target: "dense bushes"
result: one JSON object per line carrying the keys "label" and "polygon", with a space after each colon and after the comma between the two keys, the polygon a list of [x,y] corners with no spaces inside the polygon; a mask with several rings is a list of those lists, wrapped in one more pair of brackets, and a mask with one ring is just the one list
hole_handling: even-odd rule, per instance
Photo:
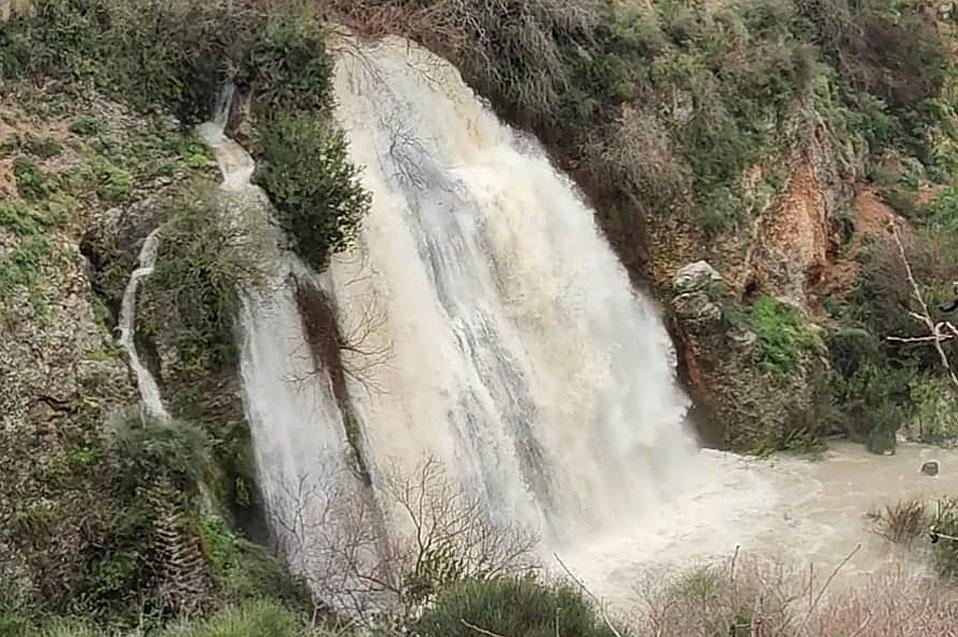
{"label": "dense bushes", "polygon": [[164,368],[157,370],[171,413],[202,425],[212,440],[214,456],[225,477],[214,484],[222,501],[243,509],[252,506],[255,492],[254,470],[249,445],[249,432],[234,388],[238,362],[235,340],[235,321],[241,307],[241,295],[265,286],[269,269],[267,255],[275,238],[267,223],[265,211],[259,211],[247,201],[238,206],[224,194],[214,194],[214,184],[203,177],[187,183],[160,204],[159,250],[153,275],[144,281],[137,319],[138,337],[143,350],[168,352]]}
{"label": "dense bushes", "polygon": [[[908,437],[930,443],[947,443],[958,439],[958,402],[935,349],[927,342],[903,342],[890,339],[928,336],[928,328],[912,314],[922,312],[898,246],[889,236],[876,241],[859,257],[862,262],[861,274],[855,286],[836,309],[837,328],[828,343],[833,366],[840,374],[835,389],[845,412],[852,435],[867,440],[873,449],[883,451],[894,447],[895,433],[903,428]],[[958,246],[951,231],[954,215],[954,198],[950,189],[944,189],[938,197],[915,211],[911,228],[901,232],[901,242],[913,276],[933,321],[948,319],[939,309],[954,298],[950,283],[958,278]],[[958,350],[952,341],[944,341],[941,346],[950,358],[958,357]]]}
{"label": "dense bushes", "polygon": [[[742,178],[745,170],[759,164],[768,172],[782,161],[781,153],[812,138],[805,123],[822,121],[813,111],[823,106],[813,95],[828,84],[831,94],[825,124],[850,130],[835,131],[841,143],[859,135],[874,155],[892,144],[925,158],[935,154],[923,132],[937,117],[931,105],[943,87],[946,50],[931,20],[917,7],[877,2],[850,3],[845,0],[738,0],[715,8],[661,0],[642,10],[631,4],[594,0],[578,3],[555,0],[489,2],[440,0],[333,2],[326,3],[334,17],[367,34],[401,31],[454,61],[465,77],[505,118],[537,132],[570,166],[593,176],[605,198],[627,213],[624,219],[604,219],[610,232],[623,233],[646,217],[671,211],[713,235],[731,229],[769,201]],[[775,192],[783,185],[777,179],[765,185]],[[608,174],[625,177],[609,184]]]}
{"label": "dense bushes", "polygon": [[171,109],[186,122],[194,122],[209,116],[218,87],[231,72],[241,83],[255,85],[260,108],[264,111],[279,108],[325,109],[330,105],[328,86],[329,66],[324,54],[324,31],[315,23],[305,3],[292,0],[271,8],[254,0],[204,2],[132,0],[40,0],[33,12],[13,17],[0,34],[0,79],[49,76],[70,80],[92,80],[102,91],[131,103],[140,110]]}
{"label": "dense bushes", "polygon": [[288,12],[270,13],[242,63],[240,82],[250,82],[255,88],[255,105],[259,116],[268,119],[277,114],[293,110],[314,111],[318,114],[328,114],[332,104],[331,85],[331,64],[325,53],[325,31],[304,11],[289,7]]}
{"label": "dense bushes", "polygon": [[138,0],[123,2],[112,0],[45,0],[37,3],[32,13],[13,18],[0,33],[0,68],[3,78],[51,76],[69,79],[90,79],[105,92],[126,99],[140,109],[171,108],[188,119],[203,118],[210,105],[209,98],[219,80],[218,65],[227,50],[227,39],[233,35],[223,27],[231,22],[225,2],[197,3],[180,0],[161,3]]}

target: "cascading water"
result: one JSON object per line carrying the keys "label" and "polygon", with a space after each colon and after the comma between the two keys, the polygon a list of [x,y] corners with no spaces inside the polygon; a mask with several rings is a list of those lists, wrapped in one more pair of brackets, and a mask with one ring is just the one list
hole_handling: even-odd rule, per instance
{"label": "cascading water", "polygon": [[150,372],[140,361],[134,340],[135,334],[136,296],[140,281],[153,273],[159,245],[158,230],[154,230],[145,239],[138,257],[138,266],[132,273],[123,294],[120,314],[118,322],[119,342],[127,353],[130,365],[134,373],[141,399],[148,413],[160,419],[168,418],[157,383]]}
{"label": "cascading water", "polygon": [[362,489],[352,470],[342,414],[336,403],[328,375],[315,367],[295,297],[296,280],[321,287],[324,282],[294,255],[278,247],[283,243],[269,219],[271,209],[267,195],[250,181],[255,168],[254,160],[241,146],[223,134],[233,89],[228,86],[220,96],[216,118],[200,127],[201,136],[214,153],[223,176],[219,201],[229,216],[227,221],[266,235],[261,254],[249,257],[262,259],[267,281],[260,289],[243,291],[243,304],[239,319],[240,347],[244,402],[256,459],[260,489],[273,523],[276,539],[294,568],[310,578],[320,566],[313,563],[310,535],[332,531],[319,524],[331,502]]}
{"label": "cascading water", "polygon": [[[900,449],[902,460],[878,480],[867,462],[848,449],[830,453],[831,462],[815,464],[788,458],[765,463],[714,452],[698,452],[683,426],[687,401],[674,383],[672,347],[652,304],[633,292],[624,273],[571,184],[552,169],[538,145],[500,124],[476,99],[450,65],[403,40],[389,39],[342,54],[336,68],[337,117],[349,136],[351,159],[364,166],[363,184],[375,197],[357,251],[336,259],[321,277],[272,243],[270,286],[246,293],[241,317],[241,370],[261,489],[278,538],[294,568],[308,576],[330,577],[329,564],[311,562],[310,541],[322,547],[332,542],[327,507],[338,498],[354,503],[353,493],[382,495],[388,469],[410,471],[428,457],[438,458],[466,491],[479,498],[487,515],[539,531],[549,548],[557,548],[598,594],[622,600],[644,567],[728,553],[737,545],[782,555],[785,545],[832,566],[863,538],[857,503],[897,488],[927,495],[933,486],[908,470],[919,450]],[[329,369],[317,369],[297,297],[297,281],[334,298],[348,393],[348,424]],[[223,135],[228,98],[222,114],[201,129],[224,173],[223,191],[238,213],[268,216],[268,200],[249,180],[255,166],[246,151]],[[891,558],[874,540],[845,567],[863,573]],[[361,452],[371,488],[353,472],[355,452]],[[348,575],[323,591],[349,590]],[[391,522],[388,497],[378,502]],[[361,520],[377,530],[382,518]],[[346,428],[358,426],[351,442]]]}
{"label": "cascading water", "polygon": [[336,260],[330,269],[344,334],[363,334],[355,351],[389,352],[389,356],[369,361],[362,353],[346,352],[346,365],[363,371],[350,393],[368,442],[367,459],[374,475],[388,462],[409,470],[428,455],[440,459],[493,516],[533,528],[552,540],[562,540],[642,512],[648,513],[678,490],[695,445],[683,427],[687,401],[675,384],[671,343],[653,304],[632,291],[627,275],[596,227],[592,213],[567,180],[552,168],[540,146],[496,121],[447,62],[403,40],[389,39],[340,55],[336,69],[337,117],[348,136],[351,160],[364,167],[363,184],[373,195],[372,211],[364,223],[359,254]]}

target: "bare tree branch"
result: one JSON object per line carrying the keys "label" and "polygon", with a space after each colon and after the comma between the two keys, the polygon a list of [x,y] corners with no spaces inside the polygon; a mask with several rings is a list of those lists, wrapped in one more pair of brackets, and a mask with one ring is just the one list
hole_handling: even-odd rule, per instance
{"label": "bare tree branch", "polygon": [[537,538],[527,530],[496,525],[488,519],[481,501],[468,495],[448,478],[440,462],[429,457],[408,474],[394,468],[384,472],[378,503],[346,470],[324,471],[318,477],[302,476],[271,495],[269,512],[280,551],[307,581],[316,599],[314,615],[323,607],[348,615],[367,628],[407,622],[419,614],[442,587],[460,579],[489,579],[505,575],[527,573],[538,568],[533,558]]}
{"label": "bare tree branch", "polygon": [[487,637],[504,637],[504,636],[487,630],[474,625],[470,623],[464,619],[460,619],[461,623],[466,627]]}
{"label": "bare tree branch", "polygon": [[617,637],[623,637],[621,633],[617,630],[605,612],[603,605],[600,599],[586,587],[584,583],[576,577],[555,552],[553,555],[567,575],[572,579],[574,583],[596,603],[596,607],[600,614],[604,622],[613,634]]}
{"label": "bare tree branch", "polygon": [[[897,227],[893,224],[889,224],[889,228],[897,248],[899,256],[905,269],[906,275],[914,297],[919,305],[922,313],[909,312],[910,316],[921,322],[928,329],[929,337],[921,337],[923,342],[931,342],[937,352],[942,365],[956,391],[958,391],[958,377],[951,366],[947,355],[942,346],[942,342],[953,338],[958,334],[958,330],[948,322],[935,322],[932,318],[927,304],[923,297],[920,287],[915,278]],[[887,337],[887,339],[902,342],[901,337]],[[946,328],[951,334],[945,334]]]}

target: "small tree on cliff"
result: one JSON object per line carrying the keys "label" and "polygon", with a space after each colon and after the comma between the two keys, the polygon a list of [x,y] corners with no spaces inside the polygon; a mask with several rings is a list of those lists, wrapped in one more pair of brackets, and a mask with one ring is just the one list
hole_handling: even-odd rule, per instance
{"label": "small tree on cliff", "polygon": [[361,170],[347,161],[347,144],[344,136],[327,117],[303,112],[296,112],[282,115],[268,123],[261,139],[262,157],[256,176],[256,182],[266,190],[277,210],[279,222],[293,242],[293,251],[318,272],[325,268],[331,255],[348,249],[357,237],[362,219],[369,209],[372,197],[362,189],[358,179]]}

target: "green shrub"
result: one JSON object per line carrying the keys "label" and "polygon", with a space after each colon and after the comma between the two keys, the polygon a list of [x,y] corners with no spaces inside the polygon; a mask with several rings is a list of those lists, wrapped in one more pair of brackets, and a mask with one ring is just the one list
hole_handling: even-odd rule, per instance
{"label": "green shrub", "polygon": [[290,574],[287,566],[265,548],[238,537],[227,525],[224,519],[217,516],[201,515],[197,525],[203,552],[209,563],[215,586],[229,599],[234,601],[267,597],[282,602],[292,609],[304,610],[309,608],[310,594],[304,582]]}
{"label": "green shrub", "polygon": [[36,77],[46,75],[70,80],[90,79],[103,91],[126,100],[141,110],[150,110],[160,106],[173,109],[186,121],[194,121],[207,115],[220,78],[218,74],[234,47],[243,48],[243,36],[256,31],[262,23],[262,13],[246,2],[193,2],[186,0],[155,2],[148,0],[42,0],[35,3],[34,11],[14,16],[0,33],[0,74],[5,77]]}
{"label": "green shrub", "polygon": [[121,203],[131,196],[133,186],[133,177],[129,172],[107,162],[102,162],[97,169],[97,176],[98,182],[97,193],[105,202],[113,204]]}
{"label": "green shrub", "polygon": [[84,599],[101,601],[120,598],[135,586],[141,566],[141,556],[133,550],[126,548],[102,555],[93,559],[86,565],[88,570],[78,587]]}
{"label": "green shrub", "polygon": [[30,158],[23,156],[14,159],[12,168],[18,191],[21,197],[27,201],[35,201],[44,198],[48,192],[49,188],[46,178],[39,166]]}
{"label": "green shrub", "polygon": [[162,637],[302,637],[307,635],[303,621],[293,613],[277,603],[265,600],[258,600],[222,610],[208,618],[171,628],[162,632]]}
{"label": "green shrub", "polygon": [[[286,108],[327,110],[330,105],[329,68],[324,49],[325,33],[304,2],[290,2],[268,9],[255,1],[213,2],[130,0],[40,0],[32,13],[14,16],[0,33],[0,77],[51,76],[68,80],[92,80],[102,91],[125,100],[140,110],[171,109],[187,123],[207,118],[226,69],[238,70],[238,81],[256,86],[256,108],[267,114]],[[70,129],[83,136],[96,135],[96,123],[91,117],[75,121]]]}
{"label": "green shrub", "polygon": [[229,219],[227,204],[216,203],[212,182],[200,179],[190,184],[164,205],[161,213],[163,220],[159,233],[160,242],[155,270],[148,283],[174,311],[181,328],[177,332],[178,365],[181,373],[195,377],[229,362],[235,355],[232,334],[233,323],[240,306],[240,292],[245,289],[252,289],[264,282],[265,270],[261,242],[268,239],[241,218]]}
{"label": "green shrub", "polygon": [[864,363],[843,383],[839,393],[848,423],[850,436],[865,441],[872,452],[883,453],[894,449],[896,442],[896,432],[908,420],[911,408],[909,393],[909,383],[913,372],[908,369],[895,368],[881,362]]}
{"label": "green shrub", "polygon": [[426,611],[414,627],[414,633],[422,637],[475,637],[476,629],[465,626],[465,622],[485,631],[512,637],[541,637],[557,635],[561,637],[614,637],[613,632],[604,624],[588,601],[579,592],[565,586],[544,584],[529,578],[458,582],[440,594],[433,607]]}
{"label": "green shrub", "polygon": [[91,137],[103,133],[106,129],[106,124],[101,117],[87,114],[81,114],[74,119],[69,126],[69,130],[73,133],[82,137]]}
{"label": "green shrub", "polygon": [[262,157],[255,180],[265,189],[276,208],[280,224],[291,238],[295,252],[316,270],[324,269],[330,255],[345,250],[352,245],[359,231],[362,219],[369,209],[371,198],[359,184],[359,169],[348,162],[345,137],[324,115],[308,113],[293,113],[280,116],[268,124],[262,136]]}
{"label": "green shrub", "polygon": [[209,484],[213,468],[209,453],[209,441],[204,432],[191,424],[179,422],[160,422],[147,417],[128,419],[118,433],[116,440],[120,479],[116,486],[122,493],[137,494],[140,489],[166,480],[181,493],[187,496],[197,495],[202,484]]}
{"label": "green shrub", "polygon": [[918,435],[918,439],[922,442],[933,444],[952,443],[958,440],[958,402],[954,387],[947,378],[925,375],[918,375],[910,383],[910,400],[915,405],[910,429]]}
{"label": "green shrub", "polygon": [[945,232],[954,231],[958,226],[958,188],[950,186],[938,193],[935,197],[923,210],[923,217],[926,222]]}
{"label": "green shrub", "polygon": [[55,206],[45,206],[31,207],[20,201],[11,198],[0,202],[0,227],[5,227],[18,237],[24,237],[33,236],[59,224],[63,221],[62,210]]}
{"label": "green shrub", "polygon": [[822,353],[822,344],[820,338],[807,327],[797,309],[772,297],[764,295],[755,299],[742,315],[732,318],[743,322],[756,333],[761,354],[761,366],[777,377],[788,377],[796,372],[802,360],[810,355]]}
{"label": "green shrub", "polygon": [[325,32],[308,13],[275,13],[270,15],[260,36],[251,46],[245,65],[251,75],[256,92],[254,101],[258,114],[265,118],[293,110],[323,112],[328,112],[332,105],[331,66],[325,54]]}
{"label": "green shrub", "polygon": [[841,327],[825,335],[824,342],[827,349],[832,367],[845,378],[851,378],[866,365],[874,365],[880,361],[879,344],[878,340],[874,334],[866,330],[859,328]]}
{"label": "green shrub", "polygon": [[[933,551],[936,569],[940,576],[952,578],[958,576],[958,541],[939,539],[933,545]],[[932,522],[932,530],[951,536],[958,537],[958,498],[949,497],[940,499],[937,503],[937,509]]]}
{"label": "green shrub", "polygon": [[22,239],[18,245],[4,257],[0,257],[0,296],[9,293],[11,289],[18,286],[26,288],[33,293],[40,278],[41,270],[43,260],[50,254],[51,246],[48,240],[42,236],[29,236]]}
{"label": "green shrub", "polygon": [[62,151],[62,145],[54,138],[47,136],[39,138],[32,134],[28,133],[25,137],[24,142],[24,149],[29,153],[41,159],[47,159],[59,155]]}

